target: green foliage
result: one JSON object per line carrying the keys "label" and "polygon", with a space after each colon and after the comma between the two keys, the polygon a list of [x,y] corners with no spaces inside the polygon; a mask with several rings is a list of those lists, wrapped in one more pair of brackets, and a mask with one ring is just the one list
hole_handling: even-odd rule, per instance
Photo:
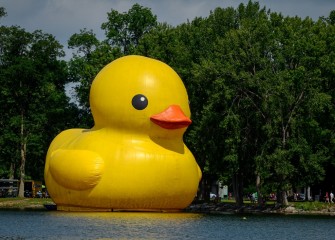
{"label": "green foliage", "polygon": [[[65,95],[64,90],[64,85],[67,81],[66,63],[57,59],[64,56],[61,45],[49,34],[38,31],[30,33],[18,27],[8,27],[0,26],[0,66],[1,70],[0,75],[0,103],[2,107],[0,111],[0,127],[1,131],[0,140],[0,155],[1,177],[16,177],[24,178],[29,176],[38,179],[43,179],[44,160],[47,149],[51,140],[60,130],[64,124],[68,124],[66,116],[69,112],[68,100]],[[59,119],[64,119],[64,123],[58,123]]]}
{"label": "green foliage", "polygon": [[7,15],[6,11],[4,7],[0,7],[0,19],[5,16]]}
{"label": "green foliage", "polygon": [[132,50],[138,44],[141,37],[151,29],[156,26],[157,22],[157,17],[153,15],[150,9],[143,7],[138,4],[134,4],[130,10],[126,13],[120,13],[117,11],[112,9],[108,14],[108,21],[102,24],[101,27],[105,32],[107,39],[108,43],[112,46],[117,46],[121,48],[124,54],[129,54]]}
{"label": "green foliage", "polygon": [[77,51],[75,55],[79,55],[80,56],[81,54],[87,58],[89,58],[93,51],[98,47],[99,43],[99,42],[96,37],[92,30],[89,31],[85,29],[81,29],[79,34],[73,34],[68,41],[68,47],[71,49],[77,49]]}

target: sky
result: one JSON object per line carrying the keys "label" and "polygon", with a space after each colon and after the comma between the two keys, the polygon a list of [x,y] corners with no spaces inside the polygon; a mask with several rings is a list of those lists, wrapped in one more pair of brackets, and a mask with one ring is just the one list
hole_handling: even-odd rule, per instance
{"label": "sky", "polygon": [[[30,32],[36,30],[40,30],[53,35],[64,47],[65,52],[70,56],[70,52],[67,48],[67,42],[71,35],[75,33],[79,33],[80,29],[92,29],[99,39],[104,39],[104,33],[101,29],[101,24],[107,21],[107,13],[114,9],[121,13],[126,12],[136,3],[140,4],[141,6],[150,8],[153,14],[157,16],[158,22],[165,22],[174,26],[184,23],[188,20],[192,21],[196,17],[207,17],[211,11],[218,7],[224,8],[229,7],[236,7],[241,3],[247,4],[249,0],[0,0],[0,6],[5,7],[7,16],[0,20],[0,24],[8,26],[16,25],[21,27]],[[331,10],[335,10],[335,0],[258,0],[260,6],[269,9],[273,12],[280,12],[285,16],[298,16],[304,18],[308,16],[315,20],[322,16],[328,17]]]}

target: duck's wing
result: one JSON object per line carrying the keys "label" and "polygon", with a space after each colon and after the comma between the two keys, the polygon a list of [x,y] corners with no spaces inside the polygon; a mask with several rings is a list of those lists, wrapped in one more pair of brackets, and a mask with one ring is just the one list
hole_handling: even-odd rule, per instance
{"label": "duck's wing", "polygon": [[93,151],[85,150],[68,150],[60,149],[51,153],[49,160],[49,173],[56,182],[64,187],[71,189],[78,190],[83,190],[92,188],[99,183],[104,170],[104,162],[101,156]]}

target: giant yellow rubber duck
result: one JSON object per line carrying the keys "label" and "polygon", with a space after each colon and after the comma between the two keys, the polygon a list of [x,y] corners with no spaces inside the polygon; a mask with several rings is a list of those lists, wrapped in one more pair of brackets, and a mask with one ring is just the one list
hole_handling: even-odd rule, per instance
{"label": "giant yellow rubber duck", "polygon": [[127,210],[160,211],[179,210],[188,206],[195,197],[201,176],[201,172],[192,154],[183,141],[183,135],[188,125],[191,124],[187,93],[182,81],[175,71],[163,62],[142,56],[131,55],[117,59],[106,66],[99,72],[92,84],[90,92],[90,104],[95,124],[92,129],[72,129],[61,132],[52,142],[47,153],[45,168],[45,179],[47,188],[58,210],[75,211],[104,211]]}

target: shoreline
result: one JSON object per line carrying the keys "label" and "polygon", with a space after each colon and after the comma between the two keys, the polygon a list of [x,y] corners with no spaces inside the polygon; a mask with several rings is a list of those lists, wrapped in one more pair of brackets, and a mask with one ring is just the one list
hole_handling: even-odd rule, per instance
{"label": "shoreline", "polygon": [[291,205],[283,207],[272,204],[267,204],[263,206],[253,205],[244,205],[239,207],[233,204],[226,203],[220,202],[222,203],[215,203],[212,202],[208,203],[204,203],[192,204],[184,210],[184,212],[197,213],[222,214],[264,214],[264,215],[268,214],[289,215],[300,215],[305,216],[303,215],[322,216],[330,216],[335,217],[335,205],[331,205],[327,208],[320,210],[306,210],[298,209]]}
{"label": "shoreline", "polygon": [[[203,203],[193,203],[189,206],[181,211],[187,213],[219,214],[256,214],[265,215],[269,214],[288,215],[297,215],[326,216],[330,216],[335,217],[335,204],[329,205],[329,207],[319,210],[307,210],[299,209],[291,205],[285,207],[277,206],[274,204],[268,204],[261,206],[257,205],[247,204],[239,207],[232,203],[218,202],[220,203],[210,202],[205,202]],[[48,209],[46,205],[55,205],[50,198],[44,199],[25,198],[14,199],[0,199],[0,210],[14,210],[39,211],[53,211],[56,209]]]}

